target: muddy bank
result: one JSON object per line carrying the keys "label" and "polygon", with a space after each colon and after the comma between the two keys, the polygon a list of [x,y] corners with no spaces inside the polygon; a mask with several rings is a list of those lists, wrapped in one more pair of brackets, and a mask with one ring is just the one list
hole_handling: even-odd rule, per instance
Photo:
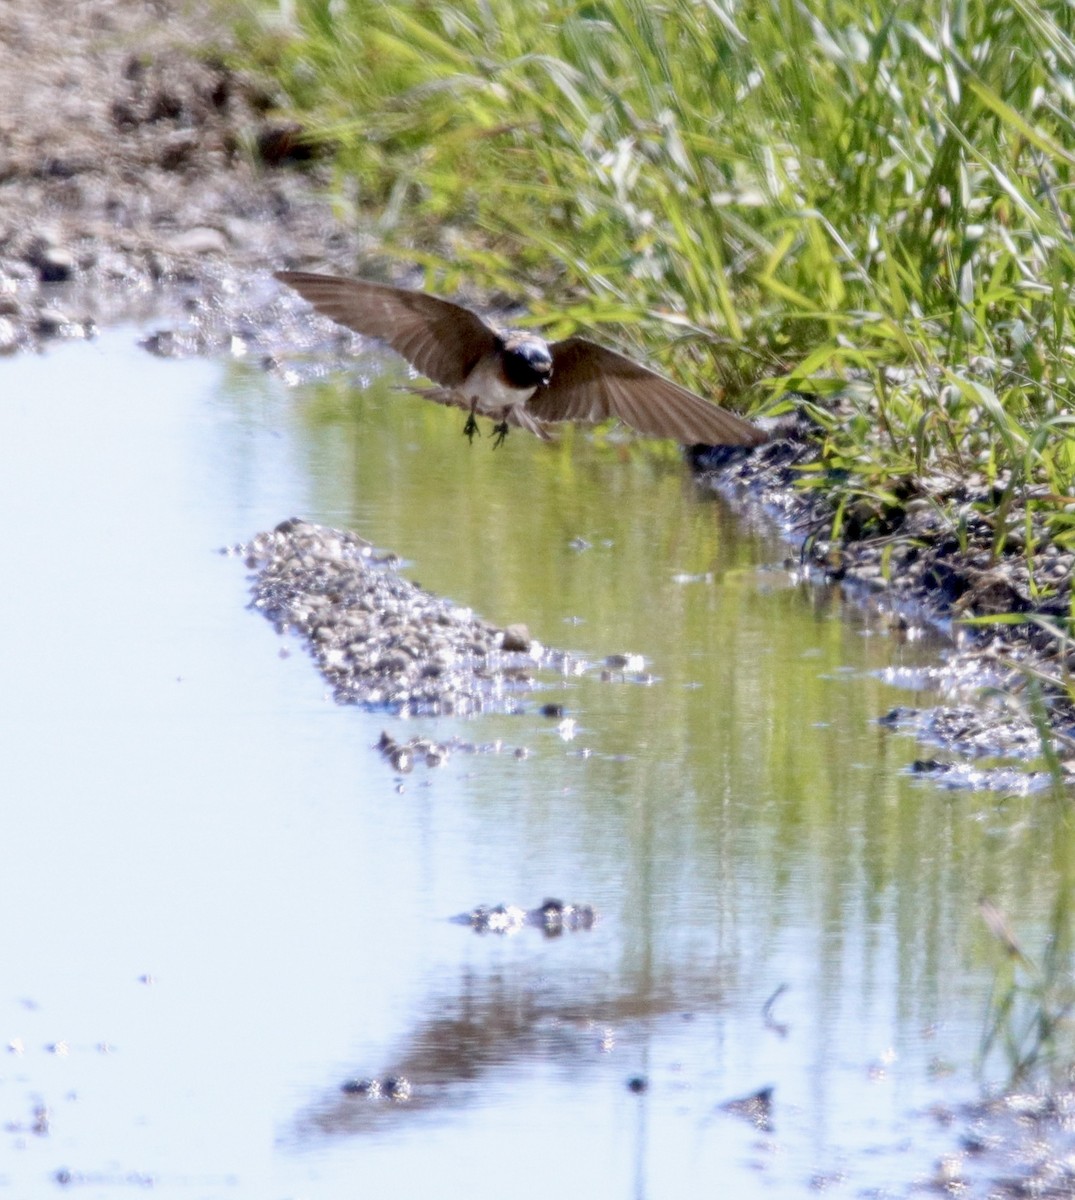
{"label": "muddy bank", "polygon": [[0,7],[0,354],[38,348],[52,339],[92,336],[97,325],[147,313],[162,314],[163,335],[149,347],[163,353],[214,351],[255,336],[277,289],[258,283],[258,275],[284,263],[313,260],[349,269],[361,247],[358,239],[338,226],[318,186],[325,181],[292,127],[272,114],[277,99],[264,83],[230,67],[228,30],[206,0],[10,0]]}
{"label": "muddy bank", "polygon": [[[756,505],[780,522],[799,554],[799,567],[807,577],[841,585],[862,604],[880,612],[898,637],[913,637],[926,622],[947,634],[952,646],[929,676],[906,681],[964,701],[917,712],[909,709],[878,715],[881,721],[914,733],[923,743],[970,762],[920,759],[921,773],[933,773],[948,786],[1025,792],[1050,785],[1048,773],[1026,773],[1020,765],[1041,756],[1043,730],[1048,729],[1066,780],[1075,762],[1075,707],[1066,682],[1075,668],[1075,648],[1065,633],[1075,558],[1037,535],[1028,542],[1038,550],[1028,554],[1026,495],[1015,495],[1006,508],[1000,537],[994,512],[1003,480],[991,483],[979,477],[920,480],[917,494],[889,514],[886,529],[860,533],[849,513],[842,538],[829,539],[834,512],[825,497],[798,487],[803,467],[816,460],[811,422],[802,416],[779,422],[771,442],[750,453],[695,447],[688,456],[702,483],[742,506]],[[1003,758],[1017,764],[979,770],[972,762],[985,757]]]}

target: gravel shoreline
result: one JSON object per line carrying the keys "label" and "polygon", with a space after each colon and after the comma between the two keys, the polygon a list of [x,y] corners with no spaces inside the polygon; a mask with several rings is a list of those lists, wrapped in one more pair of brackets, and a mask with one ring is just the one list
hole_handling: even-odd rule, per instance
{"label": "gravel shoreline", "polygon": [[448,599],[436,596],[398,574],[395,554],[378,554],[367,542],[352,533],[292,518],[230,550],[254,571],[251,607],[267,618],[280,633],[293,631],[302,641],[339,704],[356,704],[400,716],[435,715],[469,715],[492,711],[513,713],[521,711],[520,698],[537,687],[539,672],[556,681],[590,672],[594,665],[567,652],[542,645],[520,624],[501,628]]}

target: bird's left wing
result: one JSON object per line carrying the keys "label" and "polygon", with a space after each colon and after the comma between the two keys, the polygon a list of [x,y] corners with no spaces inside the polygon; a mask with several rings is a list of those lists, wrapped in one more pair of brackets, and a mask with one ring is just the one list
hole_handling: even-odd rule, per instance
{"label": "bird's left wing", "polygon": [[553,361],[552,381],[527,401],[527,411],[538,420],[550,422],[569,420],[597,422],[614,417],[644,434],[674,439],[683,444],[734,445],[757,445],[767,440],[766,434],[747,421],[646,368],[630,358],[577,336],[550,345]]}

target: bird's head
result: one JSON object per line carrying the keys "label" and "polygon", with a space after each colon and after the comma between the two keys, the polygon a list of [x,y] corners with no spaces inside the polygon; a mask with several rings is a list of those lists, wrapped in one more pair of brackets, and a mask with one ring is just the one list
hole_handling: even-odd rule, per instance
{"label": "bird's head", "polygon": [[552,357],[547,343],[535,334],[513,332],[505,337],[503,343],[503,370],[509,385],[520,388],[531,388],[547,386],[552,376]]}

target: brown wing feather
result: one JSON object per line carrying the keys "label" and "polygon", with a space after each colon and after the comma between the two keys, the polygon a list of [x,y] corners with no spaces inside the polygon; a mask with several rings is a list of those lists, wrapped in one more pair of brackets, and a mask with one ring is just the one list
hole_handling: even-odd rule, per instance
{"label": "brown wing feather", "polygon": [[469,309],[427,294],[354,279],[304,272],[278,271],[275,278],[293,288],[319,312],[367,337],[381,339],[428,378],[448,388],[460,385],[479,358],[497,347],[497,336],[494,330]]}
{"label": "brown wing feather", "polygon": [[766,435],[752,424],[620,354],[582,338],[574,337],[552,344],[553,370],[550,384],[528,400],[527,409],[539,421],[575,420],[597,422],[613,417],[650,436],[672,438],[684,444],[757,445],[767,440]]}

